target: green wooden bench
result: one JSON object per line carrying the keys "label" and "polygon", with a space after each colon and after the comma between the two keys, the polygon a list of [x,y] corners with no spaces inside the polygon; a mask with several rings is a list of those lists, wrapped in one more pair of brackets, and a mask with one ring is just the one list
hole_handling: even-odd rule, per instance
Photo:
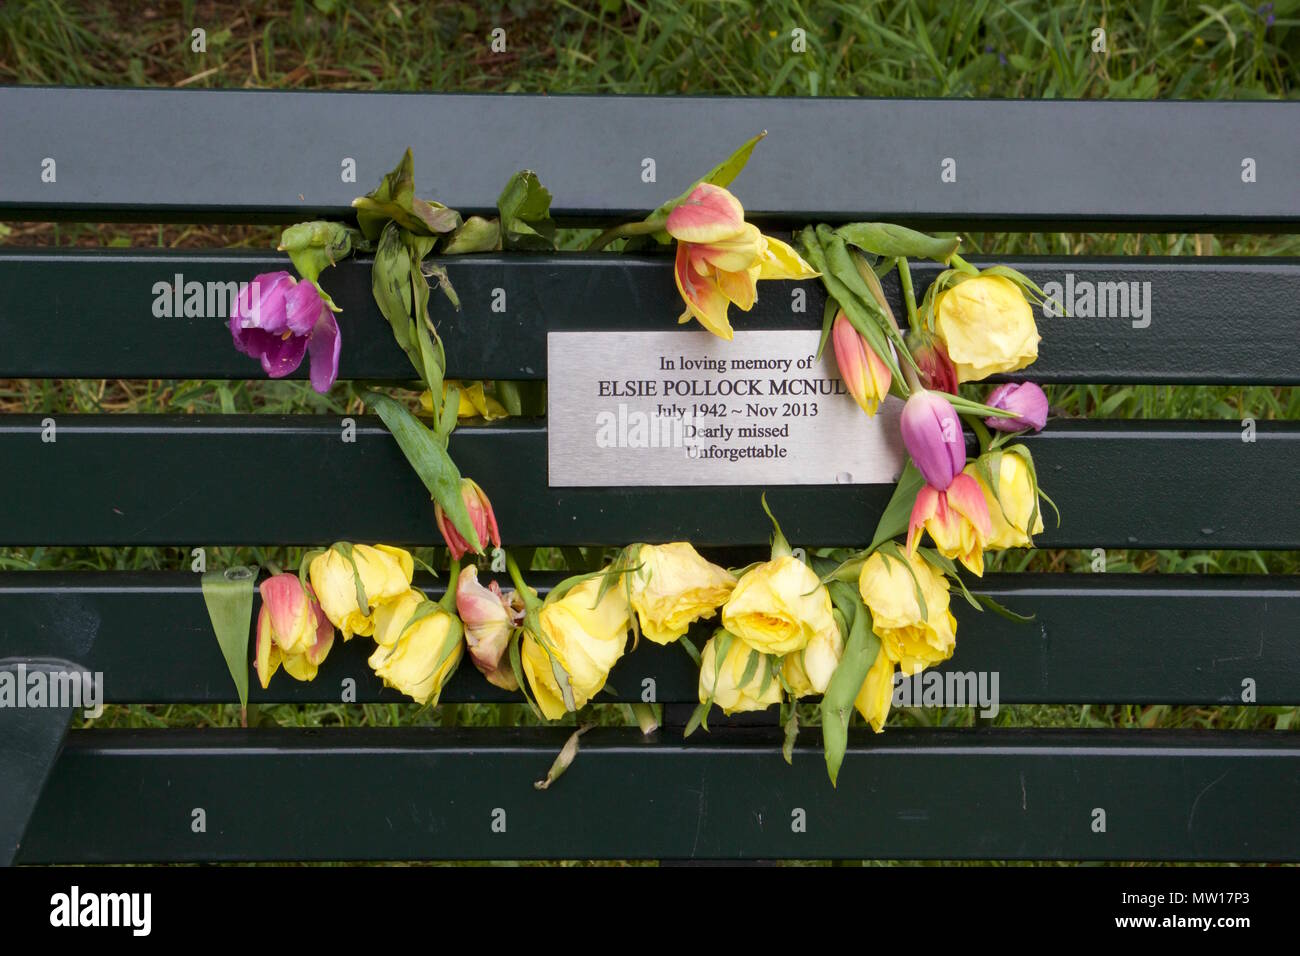
{"label": "green wooden bench", "polygon": [[[609,701],[638,701],[650,685],[666,716],[657,734],[602,727],[583,736],[580,759],[551,791],[535,791],[569,728],[67,729],[70,711],[0,709],[0,861],[24,863],[191,860],[968,858],[1300,861],[1300,739],[1285,732],[1039,729],[854,729],[836,790],[829,785],[816,732],[805,732],[788,767],[775,720],[712,721],[712,733],[681,736],[697,696],[695,667],[680,649],[643,643],[613,669]],[[427,192],[467,213],[490,210],[502,182],[521,165],[538,170],[566,224],[601,224],[659,204],[757,129],[771,131],[737,186],[754,218],[774,231],[817,220],[893,219],[932,229],[1278,231],[1300,223],[1293,159],[1300,154],[1300,104],[1024,102],[455,96],[0,88],[0,214],[27,219],[286,222],[347,215],[347,205],[412,145]],[[17,546],[318,545],[341,539],[424,546],[439,543],[430,500],[378,419],[358,419],[355,442],[341,445],[337,416],[34,414],[0,416],[0,543]],[[974,588],[1036,618],[1030,625],[961,609],[958,652],[940,671],[998,673],[1000,703],[1231,704],[1300,704],[1300,578],[1284,576],[990,573]],[[1242,421],[1066,420],[1027,440],[1065,521],[1040,535],[1041,548],[1294,549],[1300,546],[1300,425],[1260,420],[1246,442]],[[1013,261],[1037,283],[1143,290],[1149,315],[1040,316],[1042,358],[1024,376],[1045,383],[1300,384],[1300,261],[1274,259],[1041,257]],[[0,248],[0,378],[249,378],[256,367],[232,349],[222,315],[155,314],[156,284],[203,282],[204,297],[285,264],[274,252]],[[189,563],[164,572],[0,572],[0,668],[101,671],[108,703],[230,703],[235,697]],[[437,310],[454,378],[544,380],[548,331],[670,329],[680,309],[664,257],[577,254],[471,256],[448,261],[464,310]],[[586,546],[687,539],[734,565],[762,551],[770,532],[755,488],[548,488],[546,419],[513,419],[457,430],[452,452],[466,474],[487,477],[507,546]],[[768,486],[767,497],[795,545],[865,545],[891,486]],[[345,261],[329,275],[345,341],[341,378],[405,382],[410,372],[371,299],[368,262]],[[338,703],[349,679],[359,702],[402,702],[368,670],[366,640],[337,643],[314,683],[276,679],[253,702]],[[739,328],[815,328],[823,310],[820,286],[807,282],[807,313],[790,313],[790,286],[772,283]],[[442,700],[496,704],[512,699],[462,666]],[[316,468],[329,489],[263,506],[258,490],[297,482]],[[864,160],[888,128],[883,160]],[[495,289],[507,290],[506,312],[490,309]],[[343,160],[356,161],[356,184],[341,179]],[[956,182],[941,181],[943,160],[955,159]],[[656,184],[643,182],[644,159],[655,160]]]}

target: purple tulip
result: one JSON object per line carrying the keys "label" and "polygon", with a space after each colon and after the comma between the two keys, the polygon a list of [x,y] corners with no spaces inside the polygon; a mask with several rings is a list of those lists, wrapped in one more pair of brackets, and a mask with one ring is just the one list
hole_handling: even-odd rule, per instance
{"label": "purple tulip", "polygon": [[310,353],[310,381],[316,392],[327,393],[337,377],[341,344],[339,329],[333,313],[313,282],[296,280],[288,271],[259,274],[242,290],[236,301],[230,320],[230,328],[236,348],[243,353],[260,360],[265,373],[272,378],[281,378],[294,372],[300,365],[306,353]]}
{"label": "purple tulip", "polygon": [[908,399],[901,414],[900,427],[904,443],[912,459],[928,484],[938,491],[946,491],[956,476],[962,472],[966,462],[965,440],[958,414],[950,403],[938,392],[917,388]]}
{"label": "purple tulip", "polygon": [[1040,432],[1045,425],[1049,410],[1047,396],[1036,383],[1006,383],[997,387],[986,401],[986,405],[1016,413],[1014,418],[991,416],[984,420],[989,428],[1000,431],[1011,432],[1029,429]]}

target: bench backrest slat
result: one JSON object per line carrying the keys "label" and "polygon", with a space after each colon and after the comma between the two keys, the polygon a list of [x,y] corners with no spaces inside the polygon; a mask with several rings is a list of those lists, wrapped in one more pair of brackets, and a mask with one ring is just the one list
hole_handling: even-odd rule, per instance
{"label": "bench backrest slat", "polygon": [[[1294,345],[1300,338],[1300,260],[1223,258],[1034,258],[999,259],[1020,268],[1061,300],[1068,316],[1037,314],[1044,337],[1038,362],[1015,378],[1047,382],[1139,382],[1300,384]],[[0,250],[0,326],[6,342],[0,353],[0,377],[250,378],[258,374],[256,364],[232,349],[224,320],[238,283],[288,266],[276,253],[48,250]],[[546,377],[546,332],[554,330],[664,330],[680,314],[680,301],[662,257],[561,255],[547,256],[468,256],[444,260],[463,306],[459,313],[438,295],[430,305],[447,347],[450,375],[462,378],[537,380]],[[408,361],[392,340],[371,295],[370,261],[347,260],[322,279],[342,310],[342,378],[409,380],[413,375]],[[764,283],[754,310],[734,320],[738,329],[819,327],[825,296],[819,283],[804,283],[804,312],[792,313],[792,283]],[[940,266],[920,262],[912,272],[919,291],[928,286]],[[884,283],[898,317],[905,314],[894,274]],[[496,289],[506,290],[505,312],[493,311]],[[51,329],[60,329],[59,348],[51,348]]]}
{"label": "bench backrest slat", "polygon": [[[755,218],[885,219],[998,227],[1099,226],[1128,221],[1146,230],[1188,223],[1255,230],[1300,222],[1300,194],[1294,187],[1295,158],[1300,154],[1300,102],[989,101],[683,97],[507,96],[322,93],[222,90],[96,90],[13,87],[0,89],[0,207],[14,214],[157,219],[202,216],[290,219],[345,215],[351,200],[389,170],[406,146],[415,149],[419,192],[470,213],[492,209],[506,179],[524,165],[535,170],[554,195],[559,216],[609,217],[651,208],[685,188],[740,144],[765,128],[770,133],[744,173],[742,198]],[[56,159],[57,182],[42,182],[41,163]],[[356,181],[345,182],[341,170],[344,158],[356,160]],[[1243,162],[1254,161],[1254,182],[1243,182]],[[643,180],[646,159],[654,160],[654,183]],[[941,177],[949,159],[955,182]],[[887,129],[889,149],[878,148]]]}

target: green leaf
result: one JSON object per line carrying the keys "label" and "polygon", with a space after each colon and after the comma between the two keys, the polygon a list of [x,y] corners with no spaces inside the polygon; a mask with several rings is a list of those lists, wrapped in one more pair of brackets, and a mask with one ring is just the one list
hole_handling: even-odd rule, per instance
{"label": "green leaf", "polygon": [[[902,374],[893,351],[889,348],[888,340],[876,315],[878,308],[870,309],[834,273],[828,263],[827,256],[810,225],[800,232],[797,240],[804,258],[821,274],[821,280],[829,296],[837,302],[854,328],[864,337],[871,348],[889,369],[895,381],[902,381]],[[849,263],[849,267],[856,277],[856,271]]]}
{"label": "green leaf", "polygon": [[1000,616],[1018,623],[1028,623],[1034,621],[1037,615],[1024,615],[1013,611],[990,596],[985,594],[975,594],[976,600]]}
{"label": "green leaf", "polygon": [[535,173],[530,170],[523,170],[512,176],[497,201],[502,248],[510,249],[554,250],[556,225],[550,217],[551,194],[543,187]]}
{"label": "green leaf", "polygon": [[460,214],[438,203],[419,199],[414,196],[413,165],[412,150],[408,148],[398,166],[385,176],[378,187],[366,196],[355,199],[351,205],[357,210],[358,223],[363,234],[372,241],[380,236],[387,223],[391,221],[416,234],[427,236],[453,232],[461,223]]}
{"label": "green leaf", "polygon": [[[691,193],[703,182],[726,188],[744,168],[758,142],[768,134],[764,130],[744,143],[726,159],[693,183],[682,193],[673,199],[663,204],[646,217],[646,222],[662,222],[674,208],[688,198]],[[668,236],[664,232],[661,239],[657,234],[657,239],[662,242],[668,242]]]}
{"label": "green leaf", "polygon": [[835,786],[847,745],[847,733],[856,698],[880,650],[880,641],[873,632],[870,613],[857,595],[856,590],[842,584],[844,590],[850,592],[854,600],[851,614],[846,616],[848,632],[842,657],[831,677],[821,703],[822,726],[825,758],[829,777]]}
{"label": "green leaf", "polygon": [[[372,273],[372,294],[381,312],[389,322],[398,345],[410,356],[413,342],[413,331],[410,318],[411,304],[410,265],[409,253],[402,243],[400,228],[390,223],[384,229],[377,248]],[[416,370],[420,372],[420,364],[415,362]]]}
{"label": "green leaf", "polygon": [[771,558],[774,559],[792,554],[792,549],[779,524],[768,505],[765,492],[761,496],[761,506],[773,525],[774,531],[771,548]]}
{"label": "green leaf", "polygon": [[784,723],[784,736],[782,748],[782,754],[785,761],[788,765],[792,765],[793,750],[796,742],[799,728],[798,717],[798,708],[796,702],[790,701],[788,716]]}
{"label": "green leaf", "polygon": [[906,532],[912,509],[918,494],[925,482],[923,477],[910,458],[879,521],[868,552],[874,550],[884,542],[893,539]]}
{"label": "green leaf", "polygon": [[443,444],[427,427],[406,408],[387,396],[369,391],[364,397],[365,402],[375,410],[398,443],[409,462],[444,513],[475,553],[482,553],[483,548],[472,523],[461,493],[461,476]]}
{"label": "green leaf", "polygon": [[546,719],[528,692],[528,685],[522,665],[521,654],[522,629],[518,629],[512,634],[508,647],[508,654],[513,674],[517,684],[525,700],[536,717],[540,720]]}
{"label": "green leaf", "polygon": [[834,298],[828,295],[824,308],[822,329],[815,357],[820,360],[824,352],[825,347],[832,333],[834,321],[839,309],[839,304]]}
{"label": "green leaf", "polygon": [[757,673],[762,657],[757,651],[750,649],[745,668],[737,685],[740,688],[746,688]]}
{"label": "green leaf", "polygon": [[253,594],[258,568],[238,566],[229,569],[208,571],[202,576],[201,585],[205,602],[213,630],[237,690],[242,710],[246,710],[248,705],[249,683],[249,644],[252,621]]}
{"label": "green leaf", "polygon": [[935,237],[898,225],[876,222],[859,222],[841,226],[834,232],[848,243],[866,252],[883,257],[932,259],[947,264],[960,245],[960,239]]}

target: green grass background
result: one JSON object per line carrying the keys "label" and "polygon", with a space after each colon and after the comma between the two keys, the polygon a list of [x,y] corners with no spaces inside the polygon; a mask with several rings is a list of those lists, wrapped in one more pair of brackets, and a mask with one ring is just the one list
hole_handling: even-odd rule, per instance
{"label": "green grass background", "polygon": [[[881,96],[1242,99],[1294,97],[1300,51],[1300,0],[1268,4],[1171,2],[830,2],[633,2],[389,3],[301,2],[71,3],[66,0],[11,1],[0,8],[0,83],[86,85],[599,93],[705,93],[796,96]],[[323,397],[297,382],[1,380],[0,409],[11,412],[357,412],[361,404],[348,384]],[[1072,386],[1049,389],[1054,415],[1118,418],[1300,419],[1300,394],[1293,388],[1242,387]],[[1299,237],[1207,234],[973,234],[965,237],[968,251],[994,254],[1299,255]],[[1010,706],[992,722],[999,726],[1291,728],[1300,709],[1276,707],[1180,707],[1158,706]],[[273,247],[278,230],[254,226],[0,222],[0,244],[139,247]],[[488,724],[529,720],[520,707],[306,706],[264,707],[257,719],[289,726]],[[1110,572],[1296,573],[1300,564],[1295,552],[1111,551],[1106,555]],[[1,548],[0,569],[188,568],[188,553],[178,548]],[[110,706],[97,726],[229,726],[238,723],[237,707]],[[1014,552],[994,562],[994,567],[1089,571],[1090,555],[1083,551]],[[893,715],[890,725],[967,726],[972,710],[910,709]],[[292,552],[215,549],[211,561],[296,562]],[[489,34],[498,26],[506,31],[506,53],[490,52]],[[623,722],[622,707],[596,708],[602,722]],[[792,29],[806,31],[806,53],[791,53]],[[206,30],[207,52],[191,51],[193,28]],[[1093,52],[1097,29],[1106,30],[1106,52]],[[566,559],[557,552],[540,558],[555,567]],[[573,247],[582,236],[569,232],[563,242]]]}

